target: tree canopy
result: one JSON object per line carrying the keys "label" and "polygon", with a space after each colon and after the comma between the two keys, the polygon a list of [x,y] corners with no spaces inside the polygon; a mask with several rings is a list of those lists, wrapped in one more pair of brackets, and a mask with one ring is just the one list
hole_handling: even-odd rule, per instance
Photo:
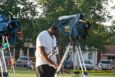
{"label": "tree canopy", "polygon": [[91,28],[92,28],[90,32],[89,31],[89,36],[87,40],[87,43],[89,47],[93,46],[100,49],[104,49],[105,48],[101,48],[106,44],[107,44],[108,33],[107,28],[103,25],[100,23],[106,21],[107,16],[108,18],[110,17],[109,13],[110,12],[106,10],[105,5],[108,5],[108,0],[35,0],[39,3],[38,4],[42,6],[43,10],[43,14],[45,18],[46,19],[48,24],[52,24],[53,23],[57,20],[59,16],[68,15],[70,15],[80,13],[84,13],[85,15],[86,20],[90,22],[92,26]]}
{"label": "tree canopy", "polygon": [[79,13],[84,13],[86,17],[87,18],[93,20],[97,22],[100,22],[105,21],[105,17],[110,15],[109,14],[109,13],[104,6],[105,5],[107,5],[107,0],[87,0],[89,1],[85,0],[37,0],[40,5],[42,5],[42,6],[44,13],[45,17],[53,21],[59,17],[60,16],[65,15],[69,15]]}
{"label": "tree canopy", "polygon": [[[2,14],[8,17],[9,19],[10,16],[18,19],[20,23],[20,27],[18,31],[20,31],[24,33],[24,36],[23,43],[28,41],[26,41],[27,38],[32,39],[34,38],[30,37],[34,34],[34,31],[36,26],[33,26],[34,21],[36,16],[38,16],[39,12],[37,10],[37,5],[32,2],[31,2],[27,0],[7,0],[4,4],[0,4],[0,14]],[[17,43],[19,43],[22,47],[22,42],[21,44],[22,41],[17,41]],[[34,36],[36,36],[35,34]]]}
{"label": "tree canopy", "polygon": [[[93,46],[97,48],[101,49],[103,48],[100,48],[106,44],[110,43],[108,36],[110,36],[110,32],[109,32],[107,27],[100,23],[106,21],[107,16],[109,19],[109,11],[106,10],[105,5],[108,5],[108,0],[34,0],[37,1],[38,5],[33,3],[34,2],[30,2],[27,0],[6,0],[8,1],[1,5],[0,6],[0,13],[1,13],[7,16],[11,16],[15,17],[19,19],[21,25],[20,30],[20,31],[24,32],[24,37],[23,42],[29,41],[29,42],[31,41],[35,43],[35,40],[39,32],[43,30],[48,28],[50,26],[57,20],[59,16],[68,15],[70,15],[80,13],[84,13],[85,15],[86,20],[90,22],[92,26],[91,27],[87,41],[85,41],[88,45],[89,47]],[[38,7],[42,9],[43,13],[42,12],[41,16],[37,17],[39,13],[37,10]],[[113,30],[112,35],[113,37],[114,33],[114,29],[112,27],[111,30]],[[64,36],[62,35],[60,39]],[[112,36],[111,38],[113,38]],[[65,39],[64,41],[66,41]]]}

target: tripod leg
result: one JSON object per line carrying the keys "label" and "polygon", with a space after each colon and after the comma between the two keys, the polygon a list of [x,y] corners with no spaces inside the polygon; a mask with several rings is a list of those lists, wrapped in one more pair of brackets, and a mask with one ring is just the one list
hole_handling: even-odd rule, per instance
{"label": "tripod leg", "polygon": [[2,49],[0,49],[0,63],[1,67],[0,65],[1,71],[1,76],[0,77],[3,77],[3,67],[2,58],[2,54],[1,56]]}
{"label": "tripod leg", "polygon": [[[4,68],[4,70],[7,74],[8,72],[7,67],[5,59],[4,50],[3,46],[2,49],[2,53],[1,51],[2,56],[2,60]],[[2,36],[2,45],[4,45],[5,40],[5,36]]]}
{"label": "tripod leg", "polygon": [[88,70],[86,69],[83,57],[80,46],[78,46],[80,57],[81,55],[81,59],[83,63],[83,66],[85,70],[86,71]]}
{"label": "tripod leg", "polygon": [[[8,44],[9,54],[10,52],[10,57],[12,57],[12,55],[10,51],[10,45],[7,37],[6,35],[6,40]],[[16,77],[15,73],[15,69],[13,63],[12,65],[13,67],[14,77]]]}
{"label": "tripod leg", "polygon": [[[82,70],[82,73],[83,77],[88,77],[87,71],[85,65],[83,57],[80,46],[80,44],[77,48],[78,58],[80,62],[80,66]],[[81,64],[82,61],[83,64]]]}
{"label": "tripod leg", "polygon": [[79,53],[78,47],[76,52],[78,57],[78,58],[80,65],[82,71],[82,75],[83,75],[83,71],[84,73],[83,68],[81,60]]}
{"label": "tripod leg", "polygon": [[57,75],[61,68],[63,63],[66,58],[67,55],[69,51],[70,45],[70,43],[69,43],[65,53],[64,54],[64,55],[60,63],[58,68],[57,69],[54,77],[57,77]]}
{"label": "tripod leg", "polygon": [[8,72],[5,59],[4,55],[4,51],[2,47],[1,56],[2,54],[1,58],[2,70],[1,69],[2,73],[2,76],[4,77],[8,77]]}
{"label": "tripod leg", "polygon": [[85,76],[86,77],[88,76],[87,70],[85,65],[82,53],[80,46],[79,45],[79,50],[81,57],[81,58],[83,62],[83,66],[85,70],[84,74]]}

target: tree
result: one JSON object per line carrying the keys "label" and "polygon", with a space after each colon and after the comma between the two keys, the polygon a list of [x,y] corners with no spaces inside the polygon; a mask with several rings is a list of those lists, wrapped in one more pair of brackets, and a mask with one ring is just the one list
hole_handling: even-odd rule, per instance
{"label": "tree", "polygon": [[39,4],[40,4],[42,5],[45,17],[49,20],[50,18],[50,21],[54,21],[56,19],[60,16],[64,15],[68,15],[72,14],[81,13],[81,12],[86,14],[85,15],[87,18],[92,20],[92,19],[96,21],[97,22],[101,21],[99,22],[101,22],[105,20],[105,17],[109,15],[109,12],[106,11],[106,8],[103,7],[104,4],[107,5],[107,0],[87,0],[89,1],[85,0],[37,0]]}
{"label": "tree", "polygon": [[93,47],[97,48],[102,51],[103,50],[105,50],[105,47],[104,46],[108,44],[108,39],[109,37],[108,38],[109,34],[107,27],[107,26],[102,25],[94,23],[96,24],[94,25],[93,23],[93,25],[90,32],[89,31],[89,35],[86,41],[86,45],[87,44],[89,48]]}
{"label": "tree", "polygon": [[5,4],[0,5],[1,9],[0,7],[0,13],[1,13],[7,16],[11,16],[10,15],[14,17],[21,18],[30,18],[31,20],[31,18],[36,16],[38,13],[36,10],[37,4],[36,6],[33,2],[29,2],[28,0],[7,0],[7,2],[3,3]]}
{"label": "tree", "polygon": [[109,37],[108,35],[109,39],[108,40],[109,44],[114,44],[115,46],[115,22],[114,20],[111,26],[109,26]]}
{"label": "tree", "polygon": [[[19,31],[23,32],[24,33],[24,37],[23,41],[19,41],[15,42],[18,43],[15,45],[20,44],[17,46],[21,47],[20,46],[22,47],[22,44],[25,42],[29,42],[27,40],[29,39],[30,40],[34,38],[30,36],[34,36],[34,30],[35,30],[39,27],[35,26],[34,27],[35,21],[35,17],[38,16],[39,12],[36,10],[37,6],[37,5],[32,2],[31,2],[28,0],[7,0],[7,2],[4,2],[6,3],[0,5],[0,14],[2,14],[8,17],[10,16],[14,17],[18,19],[20,23],[20,26]],[[35,39],[34,40],[35,42]]]}
{"label": "tree", "polygon": [[[109,13],[104,6],[105,5],[107,5],[107,1],[109,0],[35,0],[39,3],[38,4],[42,6],[44,12],[43,15],[45,19],[46,19],[48,24],[52,24],[53,23],[57,20],[59,16],[68,15],[79,13],[84,13],[85,15],[86,20],[87,20],[91,23],[92,27],[93,28],[89,34],[89,36],[87,42],[89,46],[89,47],[93,46],[97,48],[102,49],[101,47],[105,45],[106,43],[106,41],[108,34],[106,27],[103,26],[105,25],[98,24],[105,21],[106,19],[106,17],[110,17],[109,14]],[[103,38],[101,39],[98,38]]]}

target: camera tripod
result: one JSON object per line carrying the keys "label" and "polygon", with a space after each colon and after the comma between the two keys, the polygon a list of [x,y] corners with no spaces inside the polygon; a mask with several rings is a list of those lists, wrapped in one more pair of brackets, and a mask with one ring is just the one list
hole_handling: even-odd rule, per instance
{"label": "camera tripod", "polygon": [[[78,59],[81,70],[82,74],[82,77],[88,77],[87,69],[86,69],[83,57],[81,50],[80,43],[78,41],[76,45],[73,45],[73,49],[74,55],[77,54],[77,59]],[[63,56],[58,68],[57,69],[55,75],[55,77],[57,77],[58,74],[64,62],[67,57],[67,56],[70,51],[69,48],[70,50],[71,43],[72,42],[70,42],[67,47],[66,50],[67,51],[63,54],[65,55]],[[75,70],[75,65],[74,68]],[[83,63],[83,64],[82,65],[82,63]],[[73,65],[74,65],[74,64],[73,63]]]}
{"label": "camera tripod", "polygon": [[[10,51],[10,47],[7,36],[2,36],[2,45],[0,49],[0,56],[1,54],[0,58],[1,72],[1,77],[8,77],[8,72],[5,58],[4,51],[7,47],[8,48],[10,55],[10,59],[12,56],[12,55]],[[14,77],[15,77],[15,73],[14,64],[13,67]],[[5,42],[6,40],[6,44]]]}

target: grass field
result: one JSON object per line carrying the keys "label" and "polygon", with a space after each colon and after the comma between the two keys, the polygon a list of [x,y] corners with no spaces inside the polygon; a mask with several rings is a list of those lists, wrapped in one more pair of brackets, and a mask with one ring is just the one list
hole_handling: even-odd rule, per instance
{"label": "grass field", "polygon": [[[14,75],[13,71],[9,70],[9,74],[8,72],[9,76],[7,77],[32,77],[36,77],[35,71],[23,69],[16,69],[16,73],[15,76]],[[115,74],[111,73],[88,73],[88,77],[115,77]],[[58,77],[82,77],[81,75],[77,76],[79,75],[75,76],[75,74],[59,74]]]}
{"label": "grass field", "polygon": [[32,77],[36,77],[36,75],[35,71],[23,69],[21,68],[22,69],[19,68],[17,69],[15,69],[15,76],[14,76],[14,72],[10,70],[9,71],[8,75],[9,73],[9,77]]}

